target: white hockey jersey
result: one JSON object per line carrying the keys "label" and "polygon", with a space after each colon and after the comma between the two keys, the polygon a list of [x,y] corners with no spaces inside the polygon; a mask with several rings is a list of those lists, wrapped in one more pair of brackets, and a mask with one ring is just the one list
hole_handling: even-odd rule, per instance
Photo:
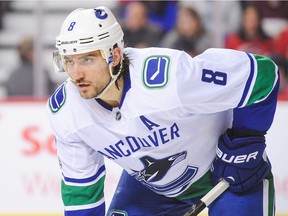
{"label": "white hockey jersey", "polygon": [[[74,85],[69,79],[59,87],[49,100],[48,105],[49,120],[56,137],[58,154],[63,174],[62,193],[66,212],[70,211],[97,208],[104,203],[103,187],[105,174],[104,157],[112,160],[121,166],[132,176],[155,192],[170,197],[175,197],[180,195],[208,171],[214,158],[218,139],[225,130],[233,126],[233,109],[243,107],[264,101],[274,89],[278,78],[277,68],[272,61],[267,58],[233,50],[221,49],[209,49],[202,54],[192,58],[185,52],[161,48],[148,48],[142,49],[126,48],[125,52],[130,59],[129,75],[124,80],[124,92],[120,106],[115,108],[110,107],[97,99],[83,99]],[[74,199],[80,193],[82,198]],[[246,126],[253,129],[253,124]]]}

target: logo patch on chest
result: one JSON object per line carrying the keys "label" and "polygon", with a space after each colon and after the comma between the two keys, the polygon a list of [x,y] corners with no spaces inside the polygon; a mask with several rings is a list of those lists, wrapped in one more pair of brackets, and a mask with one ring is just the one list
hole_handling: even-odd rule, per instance
{"label": "logo patch on chest", "polygon": [[143,180],[147,182],[154,182],[160,180],[164,177],[171,167],[175,165],[186,158],[187,152],[185,151],[162,159],[158,159],[158,160],[149,156],[145,156],[141,158],[140,159],[140,160],[144,166],[144,169],[137,173],[136,179],[140,181]]}
{"label": "logo patch on chest", "polygon": [[168,82],[168,75],[170,64],[170,58],[167,56],[151,56],[146,59],[146,60],[144,64],[143,73],[143,81],[145,85],[149,88],[157,88],[164,87]]}
{"label": "logo patch on chest", "polygon": [[197,172],[198,168],[194,166],[187,166],[183,173],[181,174],[172,181],[166,184],[162,185],[157,183],[159,181],[164,177],[173,166],[179,163],[185,159],[187,155],[186,151],[181,152],[165,158],[159,159],[152,158],[151,156],[145,156],[139,159],[145,168],[139,171],[135,171],[132,175],[140,182],[152,190],[160,194],[173,195],[175,192],[180,193],[186,189],[189,182],[193,179]]}

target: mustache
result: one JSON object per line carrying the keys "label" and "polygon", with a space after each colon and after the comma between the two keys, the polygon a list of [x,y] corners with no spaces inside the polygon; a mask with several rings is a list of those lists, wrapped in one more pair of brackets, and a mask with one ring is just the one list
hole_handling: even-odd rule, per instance
{"label": "mustache", "polygon": [[85,80],[82,78],[78,79],[72,79],[72,82],[77,85],[78,84],[90,84],[91,82],[92,81]]}

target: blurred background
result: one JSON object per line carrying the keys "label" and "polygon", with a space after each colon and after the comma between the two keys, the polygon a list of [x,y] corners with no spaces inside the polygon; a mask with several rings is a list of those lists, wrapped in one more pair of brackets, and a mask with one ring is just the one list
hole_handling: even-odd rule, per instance
{"label": "blurred background", "polygon": [[126,46],[139,47],[159,46],[183,50],[194,56],[211,47],[222,47],[241,50],[254,53],[267,55],[273,58],[281,67],[283,78],[282,88],[286,87],[287,79],[288,39],[288,2],[275,0],[267,1],[135,1],[118,0],[120,1],[0,1],[0,98],[24,96],[43,97],[49,96],[57,86],[66,79],[66,74],[54,74],[52,59],[52,53],[55,48],[55,39],[66,16],[73,10],[80,7],[87,8],[92,8],[98,5],[106,5],[115,13],[124,30]]}
{"label": "blurred background", "polygon": [[[287,83],[288,71],[288,1],[271,0],[267,1],[131,1],[124,0],[111,1],[25,1],[0,1],[0,129],[1,133],[0,156],[1,160],[0,201],[0,215],[61,215],[62,209],[59,180],[62,176],[59,172],[54,144],[54,139],[50,131],[45,114],[46,101],[49,96],[68,76],[64,73],[55,74],[52,59],[52,53],[55,49],[55,38],[59,33],[62,22],[71,11],[77,8],[93,8],[104,4],[113,11],[123,28],[125,45],[135,47],[168,47],[186,51],[193,57],[208,48],[213,47],[234,49],[269,56],[278,64],[281,78],[281,84],[278,98],[279,102],[275,118],[275,122],[267,139],[272,143],[268,148],[274,170],[277,193],[277,215],[288,215],[288,183],[287,156],[283,154],[288,151],[287,139],[288,101],[288,87]],[[115,188],[121,169],[107,161],[107,169],[112,170],[107,178],[106,191],[109,202]]]}
{"label": "blurred background", "polygon": [[98,5],[105,5],[113,10],[122,26],[125,33],[126,46],[139,47],[159,46],[183,50],[194,56],[210,47],[222,47],[243,50],[249,52],[271,56],[283,69],[283,81],[287,79],[288,33],[288,2],[275,0],[267,1],[135,1],[118,0],[120,1],[0,1],[0,98],[6,98],[10,96],[23,96],[44,97],[49,95],[66,78],[66,74],[54,74],[52,59],[52,53],[54,49],[55,39],[66,16],[77,7],[92,8]]}

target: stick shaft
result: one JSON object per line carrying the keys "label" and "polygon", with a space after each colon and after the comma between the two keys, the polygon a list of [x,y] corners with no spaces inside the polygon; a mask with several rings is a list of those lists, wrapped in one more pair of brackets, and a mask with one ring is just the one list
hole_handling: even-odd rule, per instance
{"label": "stick shaft", "polygon": [[190,211],[183,216],[196,216],[216,199],[229,187],[229,183],[226,180],[222,179],[219,183],[210,190],[206,195],[202,197],[198,203],[194,206],[192,208]]}
{"label": "stick shaft", "polygon": [[229,183],[225,180],[223,179],[213,188],[203,197],[202,197],[201,201],[203,201],[206,205],[207,206],[209,205],[218,197],[229,187]]}

